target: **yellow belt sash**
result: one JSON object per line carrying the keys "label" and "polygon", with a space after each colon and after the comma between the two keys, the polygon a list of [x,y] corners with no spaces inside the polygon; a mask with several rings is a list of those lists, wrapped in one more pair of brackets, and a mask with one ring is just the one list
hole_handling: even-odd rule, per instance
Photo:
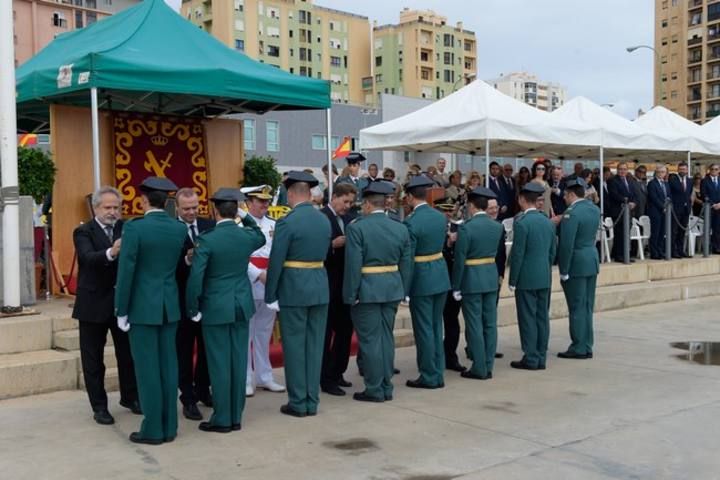
{"label": "yellow belt sash", "polygon": [[398,265],[388,265],[386,266],[365,266],[361,268],[361,273],[366,274],[370,274],[389,273],[398,271]]}
{"label": "yellow belt sash", "polygon": [[417,263],[422,263],[429,262],[441,259],[443,258],[442,253],[443,252],[439,252],[439,253],[427,255],[417,256],[414,257],[414,261]]}
{"label": "yellow belt sash", "polygon": [[464,262],[466,266],[473,266],[490,264],[495,263],[495,258],[491,257],[485,257],[483,258],[468,259]]}
{"label": "yellow belt sash", "polygon": [[310,261],[286,261],[282,264],[285,268],[308,269],[317,269],[325,267],[323,261],[308,262]]}

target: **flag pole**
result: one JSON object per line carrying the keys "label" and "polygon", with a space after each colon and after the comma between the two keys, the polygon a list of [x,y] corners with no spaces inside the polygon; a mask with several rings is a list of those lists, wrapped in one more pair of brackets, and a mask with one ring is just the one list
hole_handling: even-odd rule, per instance
{"label": "flag pole", "polygon": [[332,129],[331,126],[331,107],[326,110],[326,118],[327,140],[326,144],[327,146],[327,156],[328,178],[328,201],[329,203],[332,199],[334,178],[333,177],[332,151],[331,138]]}

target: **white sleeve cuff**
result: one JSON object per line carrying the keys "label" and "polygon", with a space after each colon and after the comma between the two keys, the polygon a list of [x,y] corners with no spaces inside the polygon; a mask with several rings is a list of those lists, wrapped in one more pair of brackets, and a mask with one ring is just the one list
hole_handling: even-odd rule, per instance
{"label": "white sleeve cuff", "polygon": [[111,248],[107,248],[109,249],[106,249],[105,254],[108,261],[111,262],[115,260],[115,256],[114,258],[111,254]]}

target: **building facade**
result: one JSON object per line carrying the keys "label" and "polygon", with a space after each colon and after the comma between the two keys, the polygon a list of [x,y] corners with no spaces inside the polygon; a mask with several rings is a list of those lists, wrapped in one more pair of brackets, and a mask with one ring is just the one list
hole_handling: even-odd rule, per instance
{"label": "building facade", "polygon": [[412,10],[405,8],[400,14],[400,22],[395,25],[374,26],[373,31],[373,77],[364,83],[369,88],[372,84],[376,101],[381,94],[387,94],[432,99],[438,99],[450,94],[475,76],[477,71],[477,42],[474,32],[463,29],[462,21],[453,26],[447,25],[447,18],[429,10]]}
{"label": "building facade", "polygon": [[698,123],[705,123],[720,114],[720,0],[655,0],[655,87],[654,98],[656,104],[660,104],[685,117]]}
{"label": "building facade", "polygon": [[488,81],[486,82],[503,93],[517,100],[544,111],[551,112],[555,110],[564,104],[566,100],[566,89],[559,84],[540,80],[535,75],[525,72],[514,72]]}
{"label": "building facade", "polygon": [[183,0],[180,14],[230,47],[243,52],[252,58],[298,75],[329,80],[332,84],[332,99],[336,102],[360,104],[365,103],[365,95],[362,86],[362,79],[370,75],[370,25],[367,17],[314,5],[311,0]]}
{"label": "building facade", "polygon": [[89,25],[100,19],[136,4],[140,0],[13,0],[14,39],[15,49],[15,65],[19,66],[38,52],[54,39],[57,35]]}

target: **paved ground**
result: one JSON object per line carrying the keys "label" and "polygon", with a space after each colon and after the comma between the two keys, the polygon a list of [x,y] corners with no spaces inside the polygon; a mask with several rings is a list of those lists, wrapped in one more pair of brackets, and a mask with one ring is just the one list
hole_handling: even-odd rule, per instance
{"label": "paved ground", "polygon": [[[322,397],[318,417],[296,420],[277,413],[285,395],[260,393],[248,403],[242,431],[226,435],[199,432],[195,423],[181,419],[179,437],[174,443],[156,447],[140,447],[127,442],[127,435],[136,429],[139,418],[116,406],[117,394],[111,396],[117,425],[103,428],[92,421],[84,392],[64,392],[0,402],[0,478],[7,479],[373,479],[421,480],[468,479],[651,479],[720,478],[717,432],[720,428],[720,367],[690,364],[675,358],[668,342],[687,340],[720,340],[719,297],[605,313],[598,316],[595,359],[588,361],[551,360],[545,373],[510,370],[508,360],[519,358],[519,342],[515,326],[499,331],[506,357],[496,366],[494,381],[480,382],[447,375],[445,390],[417,391],[398,386],[394,401],[379,405],[358,403],[348,398]],[[398,349],[399,385],[415,374],[413,348]],[[551,353],[566,347],[566,321],[552,322]],[[361,385],[353,366],[349,379],[356,385]]]}

